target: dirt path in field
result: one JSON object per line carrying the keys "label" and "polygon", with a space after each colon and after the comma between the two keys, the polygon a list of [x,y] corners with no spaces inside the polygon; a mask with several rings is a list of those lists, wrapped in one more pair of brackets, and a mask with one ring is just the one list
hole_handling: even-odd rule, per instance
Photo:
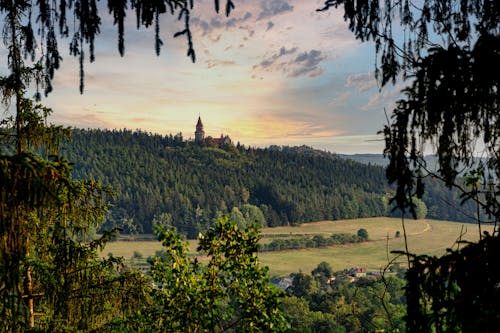
{"label": "dirt path in field", "polygon": [[409,234],[407,234],[412,236],[416,235],[419,235],[432,230],[432,229],[431,225],[427,222],[426,223],[426,227],[421,231]]}

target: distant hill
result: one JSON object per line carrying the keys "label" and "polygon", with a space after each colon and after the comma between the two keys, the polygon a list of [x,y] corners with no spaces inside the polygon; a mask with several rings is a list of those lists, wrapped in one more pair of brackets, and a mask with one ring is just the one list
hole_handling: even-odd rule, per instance
{"label": "distant hill", "polygon": [[[360,163],[380,166],[384,167],[388,165],[389,160],[382,155],[384,154],[338,154],[337,156],[345,159],[349,159]],[[424,159],[429,170],[437,170],[437,161],[436,157],[431,155],[426,155]]]}
{"label": "distant hill", "polygon": [[[456,190],[450,190],[440,181],[427,176],[424,180],[425,189],[425,193],[422,199],[426,206],[427,212],[426,216],[435,219],[476,223],[476,208],[471,200],[463,204],[459,204],[462,200],[460,196],[461,193]],[[385,168],[390,161],[381,154],[354,154],[350,155],[344,154],[338,154],[339,157],[350,160],[369,165],[373,165],[380,166]],[[426,168],[431,171],[438,169],[438,162],[436,157],[432,155],[428,155],[424,157]],[[458,167],[462,170],[468,170],[463,167]],[[392,213],[393,217],[399,213]],[[483,215],[483,219],[487,220]]]}
{"label": "distant hill", "polygon": [[385,167],[388,163],[388,159],[387,159],[382,155],[384,154],[338,154],[338,156],[345,159],[349,159],[357,162],[365,164],[376,165]]}
{"label": "distant hill", "polygon": [[[265,149],[248,148],[240,145],[201,145],[184,140],[181,134],[164,136],[144,132],[74,129],[72,142],[63,145],[62,155],[74,164],[74,177],[78,179],[94,179],[112,187],[115,194],[104,228],[120,226],[127,232],[151,232],[154,224],[172,225],[192,239],[209,226],[215,217],[228,215],[240,225],[256,222],[264,226],[294,225],[299,223],[323,220],[332,220],[389,215],[388,201],[390,189],[386,182],[384,169],[376,163],[364,164],[305,146],[297,147],[272,146]],[[449,214],[442,209],[442,202],[431,198],[426,207],[433,218],[456,219],[457,215]]]}

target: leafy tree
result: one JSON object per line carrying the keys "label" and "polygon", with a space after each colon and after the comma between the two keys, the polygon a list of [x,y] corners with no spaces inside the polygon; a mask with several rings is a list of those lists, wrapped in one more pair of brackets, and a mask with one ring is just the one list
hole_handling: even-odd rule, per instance
{"label": "leafy tree", "polygon": [[365,241],[369,239],[369,236],[367,230],[363,228],[362,228],[358,230],[357,233],[358,238],[362,241]]}
{"label": "leafy tree", "polygon": [[245,218],[247,225],[251,225],[254,224],[259,227],[265,227],[266,225],[266,221],[264,215],[260,209],[259,207],[249,204],[244,204],[241,208],[242,213]]}
{"label": "leafy tree", "polygon": [[415,215],[416,219],[425,219],[427,215],[428,209],[427,211],[427,207],[425,203],[422,199],[416,198],[414,198],[413,201],[415,205]]}
{"label": "leafy tree", "polygon": [[332,268],[329,263],[323,261],[314,269],[310,272],[319,285],[322,290],[328,290],[330,286],[329,284],[331,279],[333,275],[333,271]]}
{"label": "leafy tree", "polygon": [[[355,243],[366,240],[358,235],[343,233],[339,234],[333,234],[326,239],[323,235],[305,236],[289,238],[278,238],[274,239],[269,243],[262,245],[262,251],[277,251],[289,249],[298,249],[309,248],[322,247],[352,243]],[[360,232],[367,237],[364,232]]]}
{"label": "leafy tree", "polygon": [[158,215],[155,215],[152,222],[153,230],[155,234],[159,234],[160,231],[164,231],[167,230],[172,227],[171,222],[172,224],[172,218],[170,214],[168,213],[162,213]]}
{"label": "leafy tree", "polygon": [[312,332],[312,328],[313,321],[309,313],[309,305],[306,299],[293,296],[287,296],[284,301],[284,312],[290,319],[291,329],[288,331],[295,332],[302,332],[307,333]]}
{"label": "leafy tree", "polygon": [[[428,213],[428,209],[426,204],[423,199],[416,197],[411,198],[412,202],[412,214],[415,219],[425,219]],[[404,212],[398,209],[394,203],[393,208],[389,215],[392,217],[400,217],[404,216]],[[446,219],[447,213],[446,209],[442,209],[440,213],[437,216],[437,218]],[[437,204],[441,206],[446,205],[441,201],[444,197],[435,197],[434,195],[433,199],[437,201]],[[449,200],[448,205],[454,203],[459,204],[461,200]],[[466,222],[474,222],[474,219],[469,218]],[[432,216],[436,218],[436,215]],[[452,218],[448,220],[453,220]],[[465,210],[467,207],[464,207]]]}
{"label": "leafy tree", "polygon": [[328,278],[332,277],[333,273],[332,266],[331,268],[330,264],[324,261],[323,261],[312,271],[312,275],[316,277],[317,276],[321,276],[327,278]]}
{"label": "leafy tree", "polygon": [[[300,297],[293,295],[287,297],[284,301],[284,311],[290,320],[291,328],[288,332],[342,332],[405,332],[405,324],[403,319],[406,305],[403,288],[405,283],[404,279],[394,276],[379,278],[361,278],[356,281],[348,281],[343,278],[346,272],[331,272],[336,279],[330,283],[334,288],[321,288],[317,289],[311,288]],[[312,272],[316,281],[323,276],[324,271],[331,271],[327,264],[321,263]],[[301,273],[294,273],[293,277],[298,277],[304,282],[313,278],[305,279],[308,275]],[[293,285],[289,291],[293,291]]]}
{"label": "leafy tree", "polygon": [[[323,9],[344,5],[344,17],[355,36],[363,41],[374,40],[377,53],[376,73],[382,86],[403,76],[407,83],[402,99],[398,100],[389,124],[383,130],[386,143],[385,153],[390,161],[387,171],[388,180],[396,185],[395,203],[404,213],[409,211],[415,216],[414,196],[421,197],[424,192],[422,179],[430,175],[461,191],[462,201],[473,201],[477,206],[475,213],[481,240],[476,244],[470,244],[458,251],[452,251],[440,258],[421,256],[409,256],[411,266],[407,274],[408,314],[407,318],[409,331],[468,331],[473,324],[474,330],[498,326],[499,303],[491,303],[491,294],[476,293],[477,286],[490,291],[496,288],[500,274],[496,269],[483,270],[480,276],[473,273],[479,267],[496,267],[499,236],[496,227],[493,236],[483,236],[480,224],[485,222],[497,224],[500,218],[500,182],[500,144],[499,107],[500,69],[492,64],[500,62],[500,6],[498,1],[480,0],[465,0],[385,1],[382,6],[379,1],[361,0],[327,0]],[[430,145],[439,159],[437,171],[428,170],[423,156]],[[474,295],[473,302],[468,296]]]}
{"label": "leafy tree", "polygon": [[303,298],[298,298],[294,296],[288,296],[284,302],[285,313],[291,320],[291,328],[286,332],[308,333],[319,332],[317,333],[330,332],[342,333],[346,332],[345,328],[336,322],[333,314],[310,310],[308,302]]}
{"label": "leafy tree", "polygon": [[250,194],[247,188],[243,187],[241,189],[241,198],[244,204],[245,202],[245,205],[248,201],[250,197]]}
{"label": "leafy tree", "polygon": [[286,290],[292,295],[300,298],[302,297],[306,297],[313,293],[316,290],[313,278],[312,276],[301,272],[296,273],[291,273],[292,282],[291,286]]}
{"label": "leafy tree", "polygon": [[166,250],[163,256],[152,258],[151,263],[152,278],[159,287],[154,290],[153,297],[159,306],[152,314],[154,329],[164,331],[207,332],[272,332],[283,331],[286,327],[284,318],[280,308],[281,293],[270,283],[266,268],[260,266],[257,255],[259,237],[256,229],[250,228],[242,230],[235,224],[225,219],[220,219],[204,235],[200,236],[198,250],[208,256],[208,262],[204,264],[188,257],[188,245],[182,242],[177,234],[171,231],[160,232],[159,238]]}
{"label": "leafy tree", "polygon": [[129,234],[135,236],[139,233],[139,227],[137,223],[135,222],[133,218],[126,217],[124,218],[123,218],[120,224],[120,227]]}
{"label": "leafy tree", "polygon": [[230,216],[231,221],[235,221],[234,222],[239,228],[243,229],[247,226],[247,222],[245,219],[245,218],[239,208],[235,207],[233,207],[231,211]]}

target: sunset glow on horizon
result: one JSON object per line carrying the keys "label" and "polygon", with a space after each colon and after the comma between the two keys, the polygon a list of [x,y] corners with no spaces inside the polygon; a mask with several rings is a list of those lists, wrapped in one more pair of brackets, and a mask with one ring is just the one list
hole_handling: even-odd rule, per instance
{"label": "sunset glow on horizon", "polygon": [[[104,19],[101,34],[96,43],[96,62],[85,64],[85,93],[80,95],[78,89],[78,61],[67,54],[67,41],[61,41],[60,49],[64,59],[60,70],[55,73],[54,91],[42,101],[54,110],[50,122],[80,128],[136,129],[165,135],[182,132],[185,138],[193,138],[197,117],[202,117],[207,134],[216,137],[226,133],[235,141],[247,146],[290,145],[308,145],[319,149],[342,153],[381,153],[383,148],[382,138],[376,134],[385,124],[384,108],[390,112],[402,86],[389,86],[380,91],[373,74],[375,57],[374,45],[361,44],[348,29],[340,11],[317,12],[324,1],[290,0],[235,0],[236,9],[228,16],[215,14],[212,0],[197,0],[191,16],[191,25],[197,59],[195,64],[186,56],[187,47],[185,37],[171,37],[183,26],[174,18],[166,16],[162,18],[161,35],[164,45],[158,58],[154,53],[154,31],[150,30],[136,30],[134,14],[129,12],[125,38],[125,55],[122,59],[118,53],[116,28],[108,23],[113,19]],[[106,13],[106,8],[101,3],[100,13]]]}

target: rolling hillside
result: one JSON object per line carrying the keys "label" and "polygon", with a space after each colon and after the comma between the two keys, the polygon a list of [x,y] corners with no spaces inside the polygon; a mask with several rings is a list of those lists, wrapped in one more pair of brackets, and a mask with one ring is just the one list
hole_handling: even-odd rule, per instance
{"label": "rolling hillside", "polygon": [[[389,215],[390,211],[388,201],[390,189],[385,178],[384,169],[380,166],[363,164],[325,152],[306,147],[282,147],[274,146],[264,149],[251,148],[240,145],[201,145],[183,139],[181,134],[164,136],[143,132],[75,129],[72,141],[63,145],[62,155],[74,164],[74,176],[78,179],[94,179],[112,187],[115,194],[114,198],[109,198],[112,205],[103,228],[120,227],[127,233],[151,233],[155,223],[174,226],[190,238],[194,238],[219,216],[228,215],[240,225],[256,222],[265,227],[272,227],[324,220],[348,219]],[[457,195],[436,184],[428,183],[429,196],[425,197],[424,213],[433,218],[453,220],[462,220],[454,206],[447,206],[442,202],[457,202]]]}
{"label": "rolling hillside", "polygon": [[160,136],[141,132],[90,130],[74,130],[72,141],[63,147],[63,155],[74,163],[74,177],[81,179],[94,179],[112,187],[116,194],[107,221],[106,227],[121,225],[127,230],[135,228],[140,232],[151,232],[154,218],[162,219],[190,237],[196,237],[199,231],[207,227],[215,217],[227,214],[242,223],[257,219],[264,226],[287,225],[319,220],[379,216],[387,214],[387,201],[385,195],[388,190],[382,168],[341,159],[334,155],[304,147],[271,147],[267,149],[256,149],[239,146],[202,146],[183,140],[182,136]]}

